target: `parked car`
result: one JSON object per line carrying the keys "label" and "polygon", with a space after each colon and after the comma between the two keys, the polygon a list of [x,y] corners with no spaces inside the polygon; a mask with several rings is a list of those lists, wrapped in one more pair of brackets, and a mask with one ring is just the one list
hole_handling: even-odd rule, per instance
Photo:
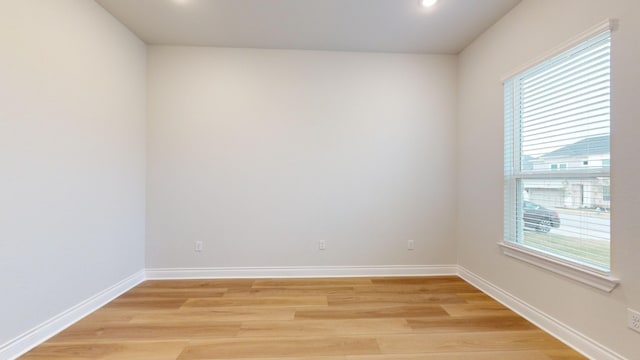
{"label": "parked car", "polygon": [[523,219],[525,228],[530,228],[540,232],[549,232],[553,228],[558,228],[560,225],[560,219],[557,212],[546,208],[538,204],[528,201],[524,201],[523,208]]}

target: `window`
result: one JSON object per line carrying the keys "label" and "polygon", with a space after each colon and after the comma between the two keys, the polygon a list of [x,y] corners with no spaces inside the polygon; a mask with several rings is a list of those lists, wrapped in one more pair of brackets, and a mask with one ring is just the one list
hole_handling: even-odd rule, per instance
{"label": "window", "polygon": [[[606,201],[610,201],[610,186],[608,185],[604,186],[603,187],[603,200]],[[603,210],[607,210],[609,209],[605,209]]]}
{"label": "window", "polygon": [[[504,179],[505,183],[504,244],[541,257],[606,276],[610,270],[610,171],[609,167],[610,149],[610,31],[607,26],[588,39],[554,57],[515,75],[504,82],[505,116],[505,154]],[[587,159],[604,159],[601,161],[591,161]]]}
{"label": "window", "polygon": [[560,164],[554,163],[556,164],[550,164],[550,169],[553,170],[562,169],[566,169],[568,165],[569,164],[563,163],[558,163]]}

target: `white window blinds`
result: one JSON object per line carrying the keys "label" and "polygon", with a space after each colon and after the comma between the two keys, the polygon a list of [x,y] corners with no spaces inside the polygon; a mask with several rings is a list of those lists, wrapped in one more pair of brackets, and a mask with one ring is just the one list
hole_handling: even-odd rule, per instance
{"label": "white window blinds", "polygon": [[[519,76],[522,149],[522,155],[532,157],[563,157],[585,153],[608,153],[610,120],[610,32],[605,32],[544,64],[528,71]],[[583,163],[568,164],[568,169],[577,167],[583,169]],[[595,161],[591,167],[597,167]],[[579,144],[572,147],[566,147],[574,144]]]}
{"label": "white window blinds", "polygon": [[513,242],[590,267],[608,271],[610,266],[610,197],[609,193],[610,141],[610,30],[600,33],[561,54],[512,77],[504,82],[505,148],[505,240]]}

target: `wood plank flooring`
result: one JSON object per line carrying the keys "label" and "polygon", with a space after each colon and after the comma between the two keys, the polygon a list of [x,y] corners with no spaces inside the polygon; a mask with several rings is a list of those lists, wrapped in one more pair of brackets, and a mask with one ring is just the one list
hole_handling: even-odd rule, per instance
{"label": "wood plank flooring", "polygon": [[252,360],[520,360],[565,360],[585,358],[459,278],[445,277],[369,278],[188,280],[146,281],[26,354],[21,359],[63,359],[200,360],[229,359]]}

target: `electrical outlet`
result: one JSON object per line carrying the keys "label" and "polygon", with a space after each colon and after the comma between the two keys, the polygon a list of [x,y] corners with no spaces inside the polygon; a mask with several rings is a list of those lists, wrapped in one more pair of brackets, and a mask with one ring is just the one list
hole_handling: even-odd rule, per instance
{"label": "electrical outlet", "polygon": [[415,248],[415,244],[414,240],[408,240],[407,245],[407,249],[410,250],[414,250]]}
{"label": "electrical outlet", "polygon": [[635,311],[631,309],[627,309],[628,313],[628,327],[635,331],[640,332],[640,312]]}
{"label": "electrical outlet", "polygon": [[326,241],[322,240],[321,239],[318,243],[318,249],[321,250],[325,250],[326,248]]}
{"label": "electrical outlet", "polygon": [[203,242],[201,241],[195,241],[194,244],[194,251],[197,252],[201,252],[203,249]]}

